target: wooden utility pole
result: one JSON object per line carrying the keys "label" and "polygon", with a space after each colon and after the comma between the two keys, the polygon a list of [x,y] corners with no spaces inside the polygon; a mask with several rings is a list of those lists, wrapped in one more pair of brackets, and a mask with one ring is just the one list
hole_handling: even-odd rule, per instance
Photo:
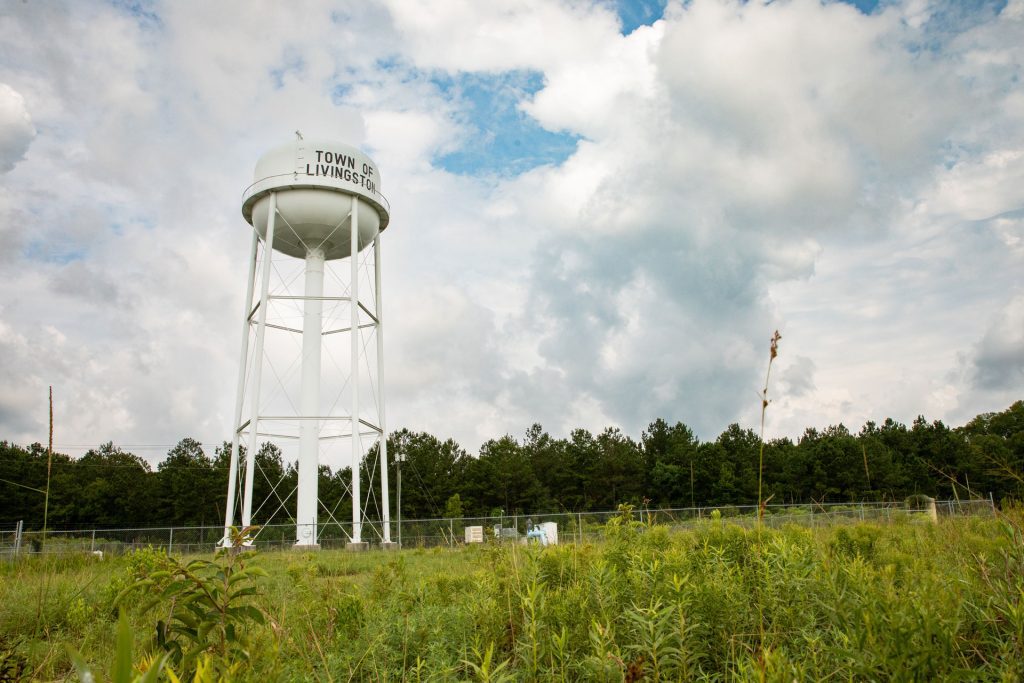
{"label": "wooden utility pole", "polygon": [[691,457],[690,464],[690,472],[691,504],[691,508],[695,508],[694,495],[694,470],[693,461]]}
{"label": "wooden utility pole", "polygon": [[868,467],[868,460],[866,454],[866,449],[862,443],[862,451],[863,457],[866,476],[868,487],[870,490],[871,485],[869,468]]}
{"label": "wooden utility pole", "polygon": [[397,504],[396,508],[397,514],[397,527],[398,546],[400,550],[402,546],[402,533],[401,498],[401,467],[406,458],[404,452],[400,452],[395,454],[395,460],[397,468]]}
{"label": "wooden utility pole", "polygon": [[44,508],[43,539],[45,542],[47,528],[48,504],[52,463],[53,443],[53,423],[54,419],[53,406],[53,389],[51,384],[49,390],[49,438],[48,442],[47,481],[45,495]]}

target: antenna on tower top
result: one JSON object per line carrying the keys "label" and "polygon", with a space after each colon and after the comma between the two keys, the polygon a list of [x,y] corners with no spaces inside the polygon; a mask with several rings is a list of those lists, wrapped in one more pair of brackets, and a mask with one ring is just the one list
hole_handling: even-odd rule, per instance
{"label": "antenna on tower top", "polygon": [[302,140],[303,140],[303,137],[300,131],[296,129],[295,133],[297,137],[297,139]]}

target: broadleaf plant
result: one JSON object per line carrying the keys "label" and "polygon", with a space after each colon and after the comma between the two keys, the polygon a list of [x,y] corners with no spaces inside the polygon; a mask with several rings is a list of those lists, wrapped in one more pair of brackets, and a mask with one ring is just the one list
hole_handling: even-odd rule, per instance
{"label": "broadleaf plant", "polygon": [[264,625],[267,616],[250,600],[258,594],[258,579],[268,576],[262,568],[249,563],[256,551],[243,548],[253,528],[239,530],[231,529],[232,547],[218,549],[214,560],[196,559],[187,562],[171,557],[166,558],[163,568],[125,589],[117,600],[118,604],[136,590],[158,586],[163,587],[143,608],[143,612],[160,608],[163,616],[157,621],[153,643],[167,653],[178,671],[193,672],[201,655],[208,655],[225,666],[250,658],[248,634],[253,625]]}

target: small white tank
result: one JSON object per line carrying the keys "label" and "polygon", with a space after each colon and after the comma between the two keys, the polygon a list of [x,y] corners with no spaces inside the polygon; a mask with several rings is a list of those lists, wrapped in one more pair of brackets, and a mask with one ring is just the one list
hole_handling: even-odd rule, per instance
{"label": "small white tank", "polygon": [[298,139],[267,151],[257,162],[253,183],[244,191],[242,212],[246,220],[265,238],[270,192],[276,192],[279,218],[275,226],[273,249],[294,257],[305,258],[310,248],[320,248],[327,260],[345,258],[351,255],[351,226],[350,215],[354,196],[360,199],[358,247],[360,251],[373,242],[374,237],[389,224],[389,205],[381,193],[381,180],[376,165],[367,155],[348,145],[336,142]]}

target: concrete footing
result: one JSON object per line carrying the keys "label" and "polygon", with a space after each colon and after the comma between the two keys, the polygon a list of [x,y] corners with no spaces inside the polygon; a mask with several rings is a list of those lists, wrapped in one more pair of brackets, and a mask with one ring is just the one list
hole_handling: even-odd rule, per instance
{"label": "concrete footing", "polygon": [[390,551],[394,551],[399,549],[399,544],[395,542],[382,542],[380,545],[381,550]]}
{"label": "concrete footing", "polygon": [[369,548],[369,542],[350,542],[346,544],[346,550],[354,552],[358,552],[367,551]]}
{"label": "concrete footing", "polygon": [[292,546],[292,550],[297,551],[319,551],[322,547],[318,544],[301,544],[297,543]]}

